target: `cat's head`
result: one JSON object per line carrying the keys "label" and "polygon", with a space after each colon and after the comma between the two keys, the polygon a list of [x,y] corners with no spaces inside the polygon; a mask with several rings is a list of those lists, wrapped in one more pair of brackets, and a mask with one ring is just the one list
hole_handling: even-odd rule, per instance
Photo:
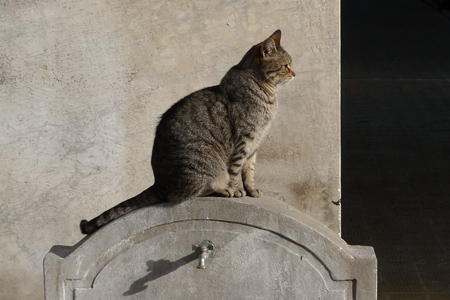
{"label": "cat's head", "polygon": [[268,38],[262,42],[252,47],[247,53],[241,61],[239,65],[244,68],[249,68],[254,70],[261,78],[265,82],[277,85],[290,82],[295,77],[295,73],[292,67],[292,57],[280,46],[281,35],[281,31],[277,30]]}

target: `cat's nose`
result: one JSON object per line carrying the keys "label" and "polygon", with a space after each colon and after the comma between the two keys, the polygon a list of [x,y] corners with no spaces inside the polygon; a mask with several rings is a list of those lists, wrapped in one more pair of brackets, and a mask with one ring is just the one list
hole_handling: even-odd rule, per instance
{"label": "cat's nose", "polygon": [[291,69],[292,76],[295,77],[296,75],[296,73],[292,70]]}

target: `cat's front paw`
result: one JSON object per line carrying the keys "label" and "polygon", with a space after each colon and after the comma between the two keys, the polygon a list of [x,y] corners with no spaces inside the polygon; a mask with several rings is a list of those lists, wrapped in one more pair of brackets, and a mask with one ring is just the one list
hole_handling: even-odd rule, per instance
{"label": "cat's front paw", "polygon": [[250,189],[247,189],[247,192],[249,196],[256,198],[260,198],[263,194],[263,193],[260,189],[254,188]]}
{"label": "cat's front paw", "polygon": [[234,197],[238,198],[243,197],[246,195],[246,191],[242,188],[238,188],[228,187],[226,189],[220,190],[216,190],[215,193],[216,195],[229,198]]}
{"label": "cat's front paw", "polygon": [[223,197],[231,198],[232,197],[235,195],[233,189],[229,187],[228,188],[220,190],[216,190],[215,193],[217,195]]}
{"label": "cat's front paw", "polygon": [[246,191],[242,188],[235,188],[234,191],[234,197],[241,198],[239,197],[244,197],[246,195]]}

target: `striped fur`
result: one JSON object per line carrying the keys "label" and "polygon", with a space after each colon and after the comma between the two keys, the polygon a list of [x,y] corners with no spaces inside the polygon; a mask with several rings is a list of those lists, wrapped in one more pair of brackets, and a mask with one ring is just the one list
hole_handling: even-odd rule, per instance
{"label": "striped fur", "polygon": [[[81,233],[90,234],[105,224],[135,209],[165,201],[177,203],[198,196],[215,195],[227,197],[241,197],[247,195],[259,198],[263,193],[254,186],[254,172],[257,149],[269,126],[277,110],[277,101],[275,95],[276,87],[293,79],[295,74],[291,66],[291,56],[280,46],[281,32],[278,30],[267,39],[254,46],[246,53],[241,62],[229,70],[218,86],[209,87],[193,93],[180,100],[164,113],[157,127],[151,161],[155,179],[154,185],[140,194],[115,206],[90,221],[83,220],[80,224]],[[240,187],[239,175],[242,175],[243,187]]]}

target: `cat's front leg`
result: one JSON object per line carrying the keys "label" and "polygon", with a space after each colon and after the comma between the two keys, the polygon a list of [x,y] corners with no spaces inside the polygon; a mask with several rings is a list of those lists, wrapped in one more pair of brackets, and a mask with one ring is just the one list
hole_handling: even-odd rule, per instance
{"label": "cat's front leg", "polygon": [[239,176],[241,173],[242,167],[245,157],[245,153],[246,152],[242,151],[236,153],[231,157],[228,172],[230,177],[229,186],[233,191],[234,195],[234,197],[242,197],[246,195],[246,193],[245,189],[241,188],[239,185]]}
{"label": "cat's front leg", "polygon": [[238,198],[246,196],[246,193],[245,189],[241,188],[239,185],[239,183],[238,176],[230,176],[230,181],[229,185],[234,194],[235,195],[233,196]]}
{"label": "cat's front leg", "polygon": [[245,162],[242,169],[242,178],[244,187],[249,196],[253,197],[258,198],[262,196],[262,192],[261,190],[256,188],[254,184],[254,175],[256,156],[256,152],[248,158]]}

